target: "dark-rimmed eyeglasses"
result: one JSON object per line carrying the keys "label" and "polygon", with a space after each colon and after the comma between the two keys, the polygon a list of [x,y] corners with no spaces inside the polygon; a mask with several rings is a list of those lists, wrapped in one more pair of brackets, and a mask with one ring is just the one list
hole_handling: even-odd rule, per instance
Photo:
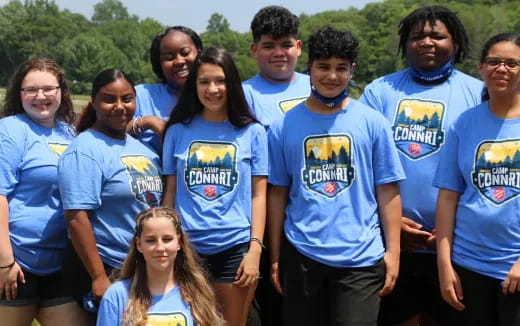
{"label": "dark-rimmed eyeglasses", "polygon": [[25,95],[30,96],[36,96],[39,92],[41,89],[45,96],[54,96],[57,94],[57,90],[60,89],[60,86],[44,86],[42,87],[29,87],[21,88],[21,90]]}
{"label": "dark-rimmed eyeglasses", "polygon": [[504,58],[506,59],[501,58],[489,57],[485,59],[485,61],[486,65],[492,68],[496,68],[500,66],[502,64],[504,64],[505,68],[510,69],[518,69],[520,66],[520,60],[513,58]]}

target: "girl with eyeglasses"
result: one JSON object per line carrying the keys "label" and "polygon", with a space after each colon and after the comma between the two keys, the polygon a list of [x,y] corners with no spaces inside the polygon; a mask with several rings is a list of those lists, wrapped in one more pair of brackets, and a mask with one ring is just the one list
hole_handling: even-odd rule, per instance
{"label": "girl with eyeglasses", "polygon": [[448,132],[445,147],[434,180],[434,185],[440,189],[437,204],[436,218],[439,278],[442,297],[452,308],[446,316],[450,325],[520,325],[520,65],[520,34],[499,34],[488,40],[481,53],[478,69],[486,87],[486,101],[462,114]]}
{"label": "girl with eyeglasses", "polygon": [[58,159],[74,137],[74,130],[71,125],[74,117],[72,102],[62,69],[53,61],[48,59],[31,59],[21,64],[10,81],[2,108],[2,118],[0,122],[0,313],[2,325],[29,326],[35,317],[42,326],[62,324],[71,325],[85,325],[86,317],[64,285],[62,262],[67,240],[67,232],[58,185],[57,165]]}

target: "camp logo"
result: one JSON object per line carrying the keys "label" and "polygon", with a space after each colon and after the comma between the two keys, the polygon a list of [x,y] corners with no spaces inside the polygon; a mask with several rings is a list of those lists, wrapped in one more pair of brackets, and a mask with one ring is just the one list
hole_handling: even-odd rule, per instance
{"label": "camp logo", "polygon": [[509,139],[501,141],[483,141],[478,145],[475,158],[474,169],[472,173],[472,183],[484,197],[496,205],[501,205],[517,197],[520,193],[520,139]]}
{"label": "camp logo", "polygon": [[409,158],[413,160],[421,159],[438,151],[444,142],[444,131],[442,127],[445,114],[445,104],[439,101],[414,99],[404,99],[399,102],[395,117],[394,124],[392,128],[395,143],[399,151]]}
{"label": "camp logo", "polygon": [[188,326],[188,320],[185,314],[178,312],[172,313],[149,313],[146,322],[146,326]]}
{"label": "camp logo", "polygon": [[163,190],[163,183],[160,172],[158,169],[149,158],[143,155],[125,155],[121,157],[121,161],[126,168],[129,175],[129,180],[130,188],[136,199],[141,202],[150,206],[158,206],[160,203],[161,197]]}
{"label": "camp logo", "polygon": [[318,193],[328,198],[334,198],[341,192],[350,187],[354,178],[354,168],[352,162],[352,140],[350,136],[346,134],[337,134],[333,135],[320,135],[307,137],[304,141],[304,160],[305,164],[302,173],[303,184],[309,189]]}
{"label": "camp logo", "polygon": [[48,142],[48,145],[52,152],[53,152],[59,156],[66,150],[69,145],[68,143],[64,143]]}
{"label": "camp logo", "polygon": [[184,177],[188,190],[208,201],[213,201],[232,192],[238,181],[238,174],[236,166],[237,151],[237,147],[234,143],[220,142],[196,141],[191,143],[188,152],[187,162]]}
{"label": "camp logo", "polygon": [[295,98],[286,100],[282,100],[278,102],[278,106],[282,113],[286,113],[297,105],[303,102],[307,97],[298,97],[300,98]]}

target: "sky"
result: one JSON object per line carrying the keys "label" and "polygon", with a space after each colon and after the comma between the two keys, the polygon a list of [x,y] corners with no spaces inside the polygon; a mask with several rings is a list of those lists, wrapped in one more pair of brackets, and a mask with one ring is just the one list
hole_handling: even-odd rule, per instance
{"label": "sky", "polygon": [[[249,32],[249,25],[255,13],[260,9],[268,5],[282,5],[297,15],[304,13],[309,15],[329,10],[347,9],[351,7],[362,8],[369,2],[380,2],[376,0],[319,0],[315,1],[305,0],[279,0],[278,2],[259,0],[190,0],[179,1],[172,0],[122,0],[121,2],[126,6],[130,14],[134,14],[142,18],[150,17],[165,25],[184,25],[191,28],[200,33],[205,31],[210,16],[214,13],[222,14],[228,21],[231,29],[240,32]],[[68,9],[72,12],[80,13],[90,19],[93,13],[93,6],[101,0],[54,0],[61,9]],[[6,3],[10,0],[0,0],[0,6]]]}

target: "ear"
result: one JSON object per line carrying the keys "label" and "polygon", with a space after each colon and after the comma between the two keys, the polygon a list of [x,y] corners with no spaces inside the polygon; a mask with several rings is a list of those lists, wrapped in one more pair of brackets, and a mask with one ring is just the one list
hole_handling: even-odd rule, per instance
{"label": "ear", "polygon": [[485,68],[483,63],[478,63],[477,66],[477,70],[479,73],[482,79],[484,78],[484,70]]}
{"label": "ear", "polygon": [[303,43],[302,40],[296,40],[296,46],[298,53],[297,51],[297,56],[300,57],[301,55],[301,51]]}
{"label": "ear", "polygon": [[354,64],[353,62],[351,66],[350,77],[352,78],[354,74],[354,72],[357,66],[357,65],[354,61]]}
{"label": "ear", "polygon": [[138,237],[135,237],[134,239],[136,246],[137,250],[141,253],[142,253],[142,248],[141,250],[140,242]]}
{"label": "ear", "polygon": [[256,53],[258,48],[258,44],[253,42],[253,43],[250,44],[250,47],[251,55],[254,59],[258,58],[256,56]]}

